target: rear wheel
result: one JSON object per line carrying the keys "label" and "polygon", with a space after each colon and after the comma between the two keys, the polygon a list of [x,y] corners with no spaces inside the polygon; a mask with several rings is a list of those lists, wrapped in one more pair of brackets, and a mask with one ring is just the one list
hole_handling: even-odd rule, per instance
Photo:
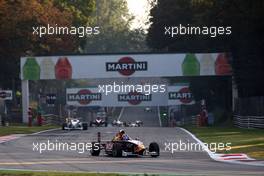
{"label": "rear wheel", "polygon": [[143,156],[145,151],[146,150],[143,150],[139,152],[138,155]]}
{"label": "rear wheel", "polygon": [[115,143],[113,144],[112,153],[113,157],[121,157],[122,155],[122,145],[119,143]]}
{"label": "rear wheel", "polygon": [[160,155],[160,151],[159,146],[156,142],[152,142],[151,144],[150,142],[149,149],[149,150],[151,157],[158,157]]}
{"label": "rear wheel", "polygon": [[88,124],[87,123],[83,123],[82,125],[82,129],[85,130],[89,129],[88,128]]}
{"label": "rear wheel", "polygon": [[67,127],[67,123],[63,123],[62,126],[62,130],[65,130],[65,127]]}
{"label": "rear wheel", "polygon": [[97,142],[92,142],[92,148],[90,152],[92,156],[99,156],[100,154],[100,144]]}

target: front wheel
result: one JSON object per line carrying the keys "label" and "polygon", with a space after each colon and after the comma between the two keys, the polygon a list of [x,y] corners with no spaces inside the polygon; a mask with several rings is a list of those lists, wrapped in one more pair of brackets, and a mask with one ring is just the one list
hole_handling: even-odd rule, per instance
{"label": "front wheel", "polygon": [[156,142],[152,142],[151,144],[150,142],[149,148],[149,152],[152,158],[153,157],[158,157],[160,155],[160,151],[159,146]]}
{"label": "front wheel", "polygon": [[99,156],[100,154],[100,144],[97,142],[92,142],[92,148],[90,152],[92,156]]}
{"label": "front wheel", "polygon": [[120,143],[115,143],[113,144],[112,153],[113,157],[121,157],[122,155],[122,147]]}
{"label": "front wheel", "polygon": [[65,130],[66,126],[67,128],[67,123],[63,123],[62,126],[62,130]]}

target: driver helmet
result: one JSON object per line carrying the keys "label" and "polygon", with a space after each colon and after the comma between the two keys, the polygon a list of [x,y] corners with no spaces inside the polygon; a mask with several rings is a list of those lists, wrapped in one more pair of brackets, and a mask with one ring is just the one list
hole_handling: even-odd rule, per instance
{"label": "driver helmet", "polygon": [[121,130],[119,130],[120,135],[121,134],[125,134],[125,132],[122,128]]}

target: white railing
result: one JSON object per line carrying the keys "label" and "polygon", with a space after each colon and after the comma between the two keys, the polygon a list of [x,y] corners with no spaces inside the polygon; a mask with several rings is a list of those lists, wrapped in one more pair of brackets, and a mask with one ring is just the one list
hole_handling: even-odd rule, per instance
{"label": "white railing", "polygon": [[264,116],[246,116],[234,115],[234,125],[240,128],[255,128],[264,129]]}

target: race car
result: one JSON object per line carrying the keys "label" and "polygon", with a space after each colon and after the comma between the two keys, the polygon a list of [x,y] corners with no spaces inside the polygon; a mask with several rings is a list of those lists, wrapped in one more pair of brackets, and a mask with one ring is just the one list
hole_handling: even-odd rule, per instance
{"label": "race car", "polygon": [[88,124],[86,123],[82,123],[79,119],[73,118],[67,118],[65,123],[62,124],[62,130],[87,130],[88,128]]}
{"label": "race car", "polygon": [[112,126],[123,127],[127,126],[126,122],[123,122],[119,120],[115,120],[112,122]]}
{"label": "race car", "polygon": [[139,127],[143,125],[143,122],[139,120],[136,120],[135,122],[137,125]]}
{"label": "race car", "polygon": [[103,150],[106,155],[114,157],[118,157],[137,156],[146,156],[157,157],[161,154],[160,153],[159,145],[155,142],[150,143],[148,148],[145,147],[145,146],[142,142],[137,139],[120,140],[116,141],[110,140],[112,141],[104,141],[104,142],[100,140],[100,131],[98,134],[98,141],[96,142],[92,142],[92,147],[91,152],[90,150],[92,156],[99,156],[101,151]]}
{"label": "race car", "polygon": [[134,121],[136,122],[132,122],[128,123],[128,127],[139,127],[143,125],[143,122],[139,120]]}
{"label": "race car", "polygon": [[94,126],[98,127],[103,126],[107,127],[107,125],[108,125],[106,121],[99,117],[98,116],[95,120],[90,122],[90,127]]}
{"label": "race car", "polygon": [[146,112],[152,112],[152,109],[149,107],[147,107],[143,110]]}

